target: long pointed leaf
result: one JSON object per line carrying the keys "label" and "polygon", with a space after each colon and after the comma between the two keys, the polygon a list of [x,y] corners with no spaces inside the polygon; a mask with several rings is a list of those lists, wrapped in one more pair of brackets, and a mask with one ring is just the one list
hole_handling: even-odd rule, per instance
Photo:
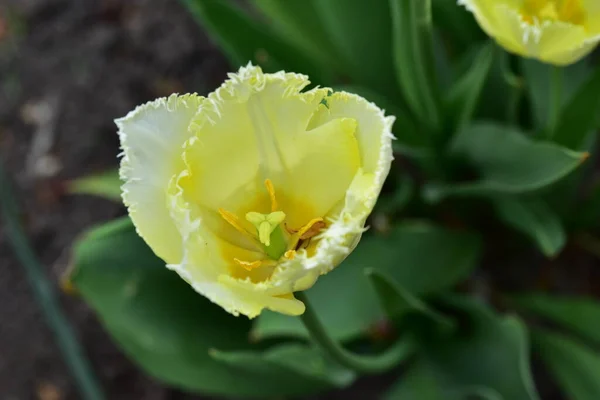
{"label": "long pointed leaf", "polygon": [[393,83],[394,75],[392,57],[391,26],[388,4],[384,1],[346,0],[315,0],[313,4],[322,21],[324,26],[342,59],[343,63],[347,66],[346,71],[353,83],[366,86],[394,99],[398,98],[398,91]]}
{"label": "long pointed leaf", "polygon": [[317,67],[294,46],[278,37],[264,25],[252,19],[240,9],[228,1],[214,0],[181,0],[223,50],[235,68],[246,64],[250,61],[262,67],[268,72],[275,72],[281,70],[292,71],[307,74],[316,82],[329,81],[328,73],[325,69]]}
{"label": "long pointed leaf", "polygon": [[558,215],[542,200],[538,198],[501,197],[494,200],[494,205],[500,218],[510,226],[522,232],[532,238],[546,256],[555,256],[560,252],[566,243],[566,232]]}
{"label": "long pointed leaf", "polygon": [[600,396],[600,357],[596,352],[582,344],[565,336],[540,330],[534,332],[533,343],[542,359],[556,378],[560,385],[570,398],[576,400],[597,400]]}
{"label": "long pointed leaf", "polygon": [[396,77],[407,103],[420,122],[434,132],[438,132],[441,128],[442,121],[439,90],[434,73],[434,61],[432,41],[431,0],[389,0],[392,15],[393,27],[393,49]]}
{"label": "long pointed leaf", "polygon": [[268,17],[275,28],[287,41],[291,42],[316,61],[323,67],[336,66],[337,70],[341,69],[339,55],[324,27],[316,5],[314,0],[253,0],[254,5],[264,14]]}
{"label": "long pointed leaf", "polygon": [[553,139],[556,143],[575,150],[581,150],[587,136],[596,129],[596,120],[600,114],[600,67],[597,67],[594,73],[581,87],[565,107],[559,121],[559,124]]}
{"label": "long pointed leaf", "polygon": [[471,67],[450,89],[445,99],[446,107],[446,113],[449,120],[454,121],[456,127],[460,129],[470,122],[475,114],[484,85],[489,75],[494,58],[494,48],[492,44],[486,44],[480,51]]}
{"label": "long pointed leaf", "polygon": [[555,295],[550,295],[542,293],[531,293],[522,295],[510,296],[509,299],[510,303],[520,310],[548,320],[567,329],[583,339],[588,340],[600,345],[600,302],[592,298],[578,297],[571,297]]}
{"label": "long pointed leaf", "polygon": [[444,340],[434,339],[423,346],[432,365],[446,378],[446,382],[451,383],[451,387],[458,388],[467,386],[491,389],[490,394],[494,391],[507,400],[539,400],[533,381],[529,360],[530,354],[528,332],[524,323],[515,316],[499,317],[483,304],[467,297],[449,296],[443,302],[462,316],[462,330],[455,337]]}
{"label": "long pointed leaf", "polygon": [[465,7],[457,7],[457,0],[432,0],[432,7],[433,21],[434,25],[442,31],[446,44],[453,53],[459,53],[486,39],[486,36],[479,27],[472,15]]}
{"label": "long pointed leaf", "polygon": [[528,193],[547,186],[563,178],[573,171],[590,155],[574,151],[549,142],[534,141],[516,129],[490,123],[479,123],[470,125],[457,134],[453,139],[450,151],[451,155],[464,161],[470,166],[478,177],[478,180],[457,184],[429,184],[424,193],[426,199],[432,203],[449,196],[490,196],[502,194],[511,194]]}
{"label": "long pointed leaf", "polygon": [[454,327],[454,322],[450,319],[442,314],[431,308],[420,299],[412,294],[404,288],[393,278],[387,273],[373,269],[366,269],[365,273],[378,294],[379,300],[388,317],[394,319],[398,319],[402,316],[409,313],[414,313],[425,317],[427,320],[440,327],[447,330]]}

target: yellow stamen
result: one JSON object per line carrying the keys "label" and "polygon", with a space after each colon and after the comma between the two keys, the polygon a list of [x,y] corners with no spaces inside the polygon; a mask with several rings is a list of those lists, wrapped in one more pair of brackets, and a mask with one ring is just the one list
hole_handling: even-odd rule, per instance
{"label": "yellow stamen", "polygon": [[294,259],[296,255],[296,251],[294,250],[289,250],[284,253],[284,257],[290,260]]}
{"label": "yellow stamen", "polygon": [[299,229],[300,230],[295,230],[287,228],[288,232],[292,233],[291,248],[296,248],[298,244],[301,240],[306,240],[311,238],[319,234],[321,230],[327,227],[323,219],[319,217],[311,220],[306,224]]}
{"label": "yellow stamen", "polygon": [[270,199],[271,203],[271,212],[275,212],[277,209],[278,204],[277,204],[274,187],[270,179],[266,179],[264,183],[269,194]]}
{"label": "yellow stamen", "polygon": [[234,214],[219,207],[218,211],[221,217],[233,227],[241,233],[246,236],[255,241],[256,239],[255,235],[247,231],[239,222],[239,218]]}
{"label": "yellow stamen", "polygon": [[229,212],[219,207],[218,211],[222,218],[239,231],[242,232],[246,230],[240,225],[239,226],[238,217],[234,214]]}
{"label": "yellow stamen", "polygon": [[251,262],[240,260],[234,257],[234,261],[240,266],[249,271],[251,271],[262,266],[262,261],[259,260]]}
{"label": "yellow stamen", "polygon": [[325,227],[325,223],[322,218],[317,218],[312,220],[306,225],[299,230],[300,238],[301,240],[305,240],[317,235]]}

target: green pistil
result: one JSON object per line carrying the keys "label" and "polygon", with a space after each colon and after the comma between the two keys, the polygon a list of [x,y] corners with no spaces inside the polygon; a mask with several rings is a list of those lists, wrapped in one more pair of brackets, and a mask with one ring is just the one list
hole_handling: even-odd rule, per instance
{"label": "green pistil", "polygon": [[275,260],[280,259],[287,250],[287,242],[281,224],[285,219],[285,214],[281,211],[276,211],[269,214],[263,214],[255,212],[250,212],[246,214],[246,219],[256,227],[259,239],[263,246],[265,253],[271,258]]}

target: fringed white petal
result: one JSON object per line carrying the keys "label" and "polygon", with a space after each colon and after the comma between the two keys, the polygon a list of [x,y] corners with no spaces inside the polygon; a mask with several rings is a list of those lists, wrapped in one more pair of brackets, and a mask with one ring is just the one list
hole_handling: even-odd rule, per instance
{"label": "fringed white petal", "polygon": [[167,98],[161,98],[138,107],[125,116],[115,121],[118,127],[123,157],[121,161],[120,175],[124,181],[122,197],[139,234],[160,258],[169,263],[180,262],[182,254],[181,238],[170,216],[165,193],[171,177],[181,169],[181,158],[182,144],[191,136],[188,128],[203,98],[193,94],[180,96],[174,95]]}

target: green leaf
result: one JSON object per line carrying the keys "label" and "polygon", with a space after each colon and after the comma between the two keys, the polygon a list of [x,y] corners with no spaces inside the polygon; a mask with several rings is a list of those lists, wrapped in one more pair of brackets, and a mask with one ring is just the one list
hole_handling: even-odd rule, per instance
{"label": "green leaf", "polygon": [[591,76],[580,88],[566,105],[560,117],[559,124],[553,139],[557,144],[576,150],[581,150],[586,141],[586,137],[596,129],[596,120],[600,111],[600,80],[600,67],[597,67],[595,72]]}
{"label": "green leaf", "polygon": [[298,344],[284,344],[263,352],[251,351],[223,352],[215,349],[208,351],[212,358],[228,365],[233,369],[237,370],[236,375],[249,373],[255,375],[258,371],[261,375],[276,377],[280,386],[294,392],[303,392],[302,385],[306,385],[306,379],[320,381],[324,389],[332,386],[339,387],[346,387],[356,378],[354,373],[324,359],[318,349]]}
{"label": "green leaf", "polygon": [[121,186],[123,182],[120,180],[118,170],[109,170],[102,173],[76,179],[66,183],[67,192],[71,194],[84,194],[97,196],[106,198],[110,200],[121,201]]}
{"label": "green leaf", "polygon": [[538,330],[533,333],[532,337],[537,353],[545,363],[569,398],[576,400],[597,400],[600,396],[600,356],[592,349],[574,340],[559,334]]}
{"label": "green leaf", "polygon": [[579,298],[545,294],[541,293],[532,293],[509,297],[510,304],[520,310],[549,320],[556,324],[568,329],[582,338],[600,344],[600,304],[597,300],[590,298]]}
{"label": "green leaf", "polygon": [[502,196],[494,199],[493,202],[497,213],[500,219],[513,228],[527,235],[536,242],[541,251],[548,257],[556,256],[562,249],[566,243],[566,232],[558,215],[542,200],[535,197],[521,198],[513,196]]}
{"label": "green leaf", "polygon": [[504,400],[502,396],[492,389],[480,386],[471,386],[453,387],[450,383],[446,382],[433,365],[422,358],[411,366],[407,373],[403,374],[387,393],[384,397],[384,400],[398,400],[396,399],[418,400]]}
{"label": "green leaf", "polygon": [[478,123],[465,128],[454,137],[450,150],[451,155],[468,163],[479,177],[477,181],[451,185],[430,184],[424,193],[428,201],[435,202],[449,196],[485,196],[501,194],[514,194],[531,192],[549,185],[564,177],[574,170],[588,157],[588,153],[579,153],[551,143],[532,140],[516,129],[491,123]]}
{"label": "green leaf", "polygon": [[314,0],[313,5],[327,32],[342,58],[341,63],[346,66],[346,72],[354,83],[368,87],[391,98],[397,98],[398,93],[393,82],[394,76],[392,56],[391,23],[389,16],[389,7],[385,1],[367,2],[363,0]]}
{"label": "green leaf", "polygon": [[368,269],[364,272],[370,280],[378,296],[379,301],[386,314],[390,319],[397,320],[404,315],[409,314],[417,314],[425,318],[430,322],[442,328],[447,330],[454,327],[454,321],[440,313],[430,307],[420,299],[416,297],[404,288],[393,278],[388,273],[372,269]]}
{"label": "green leaf", "polygon": [[470,68],[450,88],[445,98],[446,113],[449,120],[454,121],[454,125],[460,130],[471,121],[476,112],[481,94],[487,79],[490,73],[494,58],[494,44],[488,43],[482,47]]}
{"label": "green leaf", "polygon": [[[510,67],[510,55],[488,39],[488,43],[493,45],[493,61],[482,88],[473,118],[474,120],[493,121],[505,124],[507,120],[511,122],[515,120],[514,116],[523,91],[522,79],[514,74]],[[486,43],[482,43],[482,45],[469,47],[452,63],[450,73],[453,81],[457,81],[472,68]]]}
{"label": "green leaf", "polygon": [[437,29],[433,29],[433,44],[434,66],[434,72],[439,86],[439,90],[441,93],[445,93],[454,81],[453,61],[451,58],[450,50],[445,46],[444,39],[441,32]]}
{"label": "green leaf", "polygon": [[534,386],[529,363],[529,347],[527,331],[523,323],[517,318],[512,316],[500,318],[492,313],[488,308],[474,300],[464,297],[453,296],[446,299],[446,304],[464,318],[461,325],[465,328],[454,337],[441,340],[434,338],[423,344],[423,348],[427,350],[426,357],[428,361],[436,370],[438,375],[448,387],[457,388],[471,387],[486,388],[488,393],[496,392],[504,399],[534,400],[539,399]]}
{"label": "green leaf", "polygon": [[[529,96],[535,125],[538,129],[544,129],[550,117],[552,97],[550,91],[550,84],[553,66],[528,58],[519,58],[521,65],[521,69],[526,82],[526,90]],[[561,104],[563,105],[568,103],[573,95],[581,86],[586,80],[589,75],[589,67],[585,59],[575,64],[562,68],[562,88]]]}
{"label": "green leaf", "polygon": [[336,66],[336,69],[340,69],[340,58],[332,41],[321,21],[321,16],[317,11],[316,0],[253,0],[254,5],[269,18],[270,22],[285,40],[295,45],[314,60],[323,66]]}
{"label": "green leaf", "polygon": [[405,100],[420,123],[428,127],[430,131],[437,132],[441,129],[442,123],[440,94],[434,71],[434,56],[432,43],[431,0],[389,0],[393,24],[393,54],[397,80],[404,95]]}
{"label": "green leaf", "polygon": [[[379,305],[376,294],[364,275],[364,268],[370,268],[385,272],[403,285],[406,290],[416,296],[426,296],[450,287],[468,276],[477,263],[480,254],[481,244],[478,237],[468,233],[448,230],[425,224],[405,224],[396,227],[386,236],[365,235],[357,247],[344,262],[328,275],[320,277],[315,286],[306,292],[319,318],[324,324],[329,334],[336,339],[346,341],[363,334],[385,317]],[[282,336],[306,338],[308,333],[297,319],[270,312],[264,312],[258,319],[253,329],[253,338],[260,339]],[[336,293],[336,301],[331,301],[331,293]]]}
{"label": "green leaf", "polygon": [[209,33],[226,55],[235,68],[244,65],[250,61],[262,67],[267,72],[275,72],[281,70],[297,72],[307,74],[316,82],[330,82],[331,71],[321,66],[317,67],[313,62],[294,46],[278,37],[263,24],[253,20],[231,2],[218,0],[181,0],[189,9],[192,14]]}
{"label": "green leaf", "polygon": [[415,400],[462,400],[453,396],[449,397],[442,387],[437,376],[432,368],[424,362],[419,362],[410,367],[407,373],[403,374],[398,381],[386,394],[382,400],[414,399]]}
{"label": "green leaf", "polygon": [[[329,370],[321,369],[312,374],[308,368],[301,374],[296,374],[296,381],[291,385],[289,370],[297,371],[286,361],[272,359],[276,350],[265,353],[265,366],[240,373],[238,369],[232,369],[229,362],[217,360],[209,355],[209,349],[217,349],[221,352],[259,350],[250,344],[248,337],[250,321],[230,315],[193,290],[187,283],[166,268],[164,262],[156,257],[137,234],[129,219],[124,218],[91,231],[76,243],[70,279],[75,288],[96,312],[107,330],[127,355],[149,374],[165,383],[189,390],[231,396],[255,396],[259,397],[310,394],[330,387],[342,385],[347,381],[339,378],[339,372],[332,370],[332,376],[324,378]],[[312,352],[311,362],[321,362],[317,354]]]}
{"label": "green leaf", "polygon": [[433,24],[441,30],[447,46],[453,53],[461,52],[465,49],[468,49],[480,42],[486,39],[486,36],[479,27],[472,15],[465,7],[458,7],[456,0],[432,0],[432,14]]}
{"label": "green leaf", "polygon": [[[486,79],[483,85],[474,118],[476,120],[496,121],[504,124],[508,117],[511,100],[515,87],[515,78],[508,66],[510,56],[504,51],[496,46],[493,50],[494,54],[494,61],[491,66]],[[453,80],[456,81],[470,70],[481,52],[481,46],[472,46],[465,51],[452,65],[452,72]]]}

